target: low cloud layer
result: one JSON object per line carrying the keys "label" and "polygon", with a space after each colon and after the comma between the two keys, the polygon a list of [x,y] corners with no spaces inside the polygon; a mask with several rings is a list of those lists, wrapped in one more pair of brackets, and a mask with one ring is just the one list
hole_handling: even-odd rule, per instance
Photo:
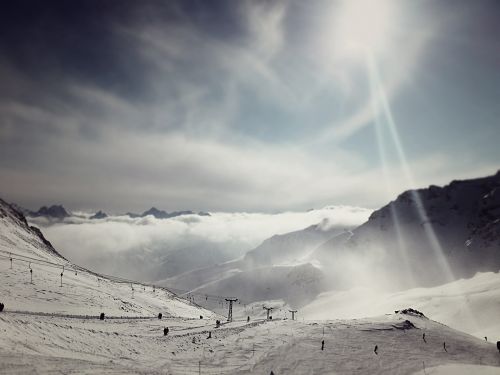
{"label": "low cloud layer", "polygon": [[118,273],[123,276],[145,279],[152,278],[147,273],[175,251],[177,260],[182,259],[184,254],[187,258],[195,251],[214,252],[213,261],[235,259],[260,244],[264,240],[274,235],[302,229],[311,225],[321,223],[325,229],[331,226],[356,226],[367,220],[372,210],[354,207],[340,206],[302,212],[287,212],[276,214],[254,213],[211,213],[211,216],[186,215],[168,219],[157,219],[151,216],[140,218],[131,218],[127,216],[112,216],[106,219],[92,220],[85,214],[65,219],[63,223],[52,223],[43,218],[30,218],[32,223],[41,227],[45,235],[61,253],[75,263],[105,273]]}

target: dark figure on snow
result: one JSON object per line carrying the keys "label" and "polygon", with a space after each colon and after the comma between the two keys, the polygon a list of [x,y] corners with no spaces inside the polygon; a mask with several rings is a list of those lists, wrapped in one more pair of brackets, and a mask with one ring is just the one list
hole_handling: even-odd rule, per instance
{"label": "dark figure on snow", "polygon": [[158,319],[161,320],[162,318],[162,313],[159,313],[158,315]]}
{"label": "dark figure on snow", "polygon": [[500,353],[500,341],[497,341],[497,348]]}
{"label": "dark figure on snow", "polygon": [[216,320],[216,328],[219,328],[220,326],[220,320]]}
{"label": "dark figure on snow", "polygon": [[203,319],[203,317],[204,316],[200,315],[200,319]]}
{"label": "dark figure on snow", "polygon": [[487,336],[483,337],[485,338],[485,341],[487,341]]}
{"label": "dark figure on snow", "polygon": [[378,345],[375,345],[374,352],[377,356],[378,354]]}
{"label": "dark figure on snow", "polygon": [[323,351],[324,350],[324,346],[325,342],[326,341],[322,340],[321,350]]}
{"label": "dark figure on snow", "polygon": [[102,312],[100,315],[100,320],[104,320],[105,316],[104,312],[103,314]]}
{"label": "dark figure on snow", "polygon": [[422,337],[424,342],[426,343],[426,339],[425,336],[426,336],[424,332]]}
{"label": "dark figure on snow", "polygon": [[447,352],[446,343],[447,342],[443,342],[443,347],[445,351],[446,352]]}
{"label": "dark figure on snow", "polygon": [[168,326],[167,328],[164,328],[164,336],[168,335],[169,331],[169,330]]}
{"label": "dark figure on snow", "polygon": [[250,320],[250,317],[248,315],[247,318],[247,324]]}
{"label": "dark figure on snow", "polygon": [[274,372],[272,371],[271,370],[270,375],[274,375]]}
{"label": "dark figure on snow", "polygon": [[4,304],[2,303],[0,303],[0,312],[3,311],[4,307]]}
{"label": "dark figure on snow", "polygon": [[211,339],[212,337],[211,332],[210,330],[207,338],[207,339]]}

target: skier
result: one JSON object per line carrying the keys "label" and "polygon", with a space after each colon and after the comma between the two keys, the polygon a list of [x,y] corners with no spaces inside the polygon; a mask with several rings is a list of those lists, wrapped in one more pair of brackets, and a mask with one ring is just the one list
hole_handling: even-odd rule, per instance
{"label": "skier", "polygon": [[426,343],[426,339],[425,336],[426,336],[424,332],[422,337],[424,342]]}
{"label": "skier", "polygon": [[211,339],[212,337],[211,332],[210,330],[207,338],[207,339]]}
{"label": "skier", "polygon": [[375,345],[374,352],[377,356],[378,354],[378,345]]}
{"label": "skier", "polygon": [[443,342],[443,347],[445,351],[446,353],[447,351],[446,344],[447,343]]}
{"label": "skier", "polygon": [[250,320],[250,317],[248,315],[247,318],[247,324]]}
{"label": "skier", "polygon": [[321,350],[323,351],[324,350],[324,346],[325,342],[326,341],[322,340]]}
{"label": "skier", "polygon": [[500,341],[497,341],[497,348],[500,354]]}
{"label": "skier", "polygon": [[169,328],[167,327],[165,328],[164,329],[164,336],[168,335],[169,331]]}

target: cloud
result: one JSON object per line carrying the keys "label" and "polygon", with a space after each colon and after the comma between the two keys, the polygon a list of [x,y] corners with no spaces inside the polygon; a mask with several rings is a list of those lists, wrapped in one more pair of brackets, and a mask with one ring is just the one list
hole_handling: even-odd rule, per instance
{"label": "cloud", "polygon": [[146,279],[151,277],[153,271],[158,272],[157,268],[169,253],[180,250],[185,252],[184,258],[190,258],[192,246],[207,252],[215,248],[220,252],[221,259],[227,260],[236,258],[260,244],[263,240],[276,234],[281,234],[300,229],[322,222],[325,228],[333,225],[350,227],[358,225],[367,220],[372,210],[354,207],[340,206],[313,210],[306,212],[285,212],[276,214],[258,213],[233,213],[215,212],[208,216],[188,215],[162,220],[149,216],[141,218],[131,218],[127,216],[113,216],[100,220],[90,220],[88,214],[82,213],[66,219],[61,223],[51,222],[44,218],[30,218],[31,223],[40,226],[46,236],[63,255],[77,264],[106,273],[117,273],[124,276]]}
{"label": "cloud", "polygon": [[[319,5],[306,10],[295,2],[247,2],[227,4],[216,12],[201,5],[202,10],[174,2],[163,6],[151,4],[125,18],[101,16],[103,37],[98,40],[84,40],[83,49],[93,56],[80,70],[82,62],[73,48],[62,41],[64,48],[51,50],[53,36],[37,29],[41,64],[31,58],[28,65],[18,64],[15,52],[0,58],[0,78],[7,88],[0,93],[0,157],[1,193],[9,200],[30,208],[58,201],[71,209],[141,210],[152,205],[162,206],[169,210],[254,211],[273,212],[292,209],[300,210],[332,204],[348,204],[376,208],[392,198],[385,190],[382,170],[373,146],[375,138],[362,132],[371,122],[364,72],[350,66],[340,65],[327,48],[331,35],[317,25],[331,20],[329,12]],[[439,148],[413,154],[409,161],[418,186],[444,182],[457,176],[471,177],[496,168],[471,149],[459,150],[464,163],[456,164],[456,157]],[[398,96],[407,76],[411,76],[430,34],[411,37],[402,54],[398,48],[384,66],[384,83],[389,95]],[[390,164],[388,174],[396,193],[412,186],[400,179],[401,167]]]}

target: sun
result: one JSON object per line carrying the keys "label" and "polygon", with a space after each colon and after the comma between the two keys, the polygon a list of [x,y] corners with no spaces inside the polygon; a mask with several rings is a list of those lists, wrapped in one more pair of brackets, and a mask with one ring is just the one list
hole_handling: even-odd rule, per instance
{"label": "sun", "polygon": [[342,0],[335,9],[333,22],[335,38],[334,43],[336,52],[343,57],[358,57],[367,53],[378,55],[382,54],[387,48],[391,37],[391,33],[396,21],[395,0]]}

